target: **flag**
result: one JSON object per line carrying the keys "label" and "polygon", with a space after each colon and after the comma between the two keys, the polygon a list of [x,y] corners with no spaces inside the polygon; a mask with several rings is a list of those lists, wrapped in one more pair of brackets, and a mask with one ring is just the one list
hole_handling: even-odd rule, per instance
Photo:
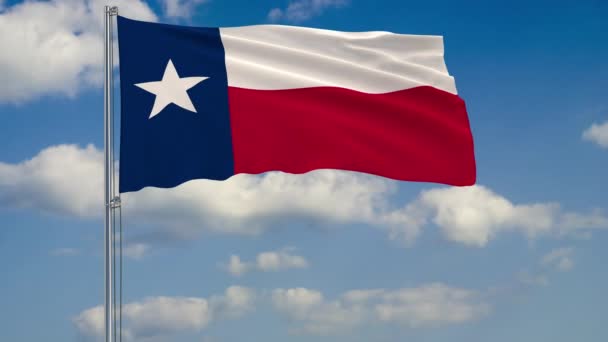
{"label": "flag", "polygon": [[317,169],[338,169],[362,172],[399,180],[431,182],[462,186],[474,184],[476,176],[473,141],[464,101],[457,94],[454,78],[448,73],[443,56],[443,40],[441,36],[408,35],[385,32],[343,32],[291,26],[265,25],[221,28],[190,27],[142,22],[118,17],[121,105],[120,171],[119,192],[136,191],[145,187],[173,187],[192,179],[224,180],[238,173],[256,174],[274,170],[298,174]]}

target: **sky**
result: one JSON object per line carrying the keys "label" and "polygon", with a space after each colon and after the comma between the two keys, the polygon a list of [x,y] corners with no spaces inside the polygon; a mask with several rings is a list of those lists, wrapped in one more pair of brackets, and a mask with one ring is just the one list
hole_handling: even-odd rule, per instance
{"label": "sky", "polygon": [[[352,172],[321,170],[298,176],[279,173],[236,176],[225,182],[194,180],[173,189],[147,189],[123,196],[124,249],[124,341],[216,342],[249,340],[274,341],[607,341],[608,275],[606,268],[608,233],[608,96],[608,1],[455,1],[271,0],[267,1],[215,0],[113,1],[124,16],[141,20],[199,26],[236,26],[273,23],[349,31],[379,30],[444,36],[446,63],[467,106],[475,144],[478,178],[476,186],[456,188],[433,184],[401,182]],[[103,123],[102,58],[103,0],[0,1],[0,341],[100,341],[103,336]]]}

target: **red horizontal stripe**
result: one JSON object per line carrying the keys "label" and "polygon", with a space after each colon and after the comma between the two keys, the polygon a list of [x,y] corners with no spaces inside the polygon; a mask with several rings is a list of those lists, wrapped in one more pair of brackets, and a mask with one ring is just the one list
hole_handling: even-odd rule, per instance
{"label": "red horizontal stripe", "polygon": [[343,88],[327,87],[278,90],[257,90],[229,87],[229,96],[235,173],[259,173],[276,170],[292,173],[303,173],[316,169],[341,169],[369,173],[399,180],[433,182],[455,185],[474,185],[476,175],[473,142],[464,102],[458,96],[431,87],[425,86],[383,94],[369,94]]}

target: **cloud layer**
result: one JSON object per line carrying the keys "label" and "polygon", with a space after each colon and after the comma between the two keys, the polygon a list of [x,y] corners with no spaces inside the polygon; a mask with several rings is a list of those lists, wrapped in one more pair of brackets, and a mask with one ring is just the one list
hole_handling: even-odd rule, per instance
{"label": "cloud layer", "polygon": [[469,290],[451,287],[441,283],[431,283],[420,287],[391,290],[379,289],[352,290],[344,293],[334,300],[327,300],[320,291],[305,288],[275,289],[271,295],[274,308],[296,322],[291,332],[323,335],[349,331],[357,327],[380,323],[387,323],[409,328],[461,323],[477,319],[489,313],[490,307],[478,292]]}
{"label": "cloud layer", "polygon": [[[501,234],[518,233],[530,239],[546,236],[565,236],[608,227],[608,218],[599,210],[583,213],[564,211],[558,203],[548,202],[517,204],[481,185],[466,187],[445,187],[422,191],[414,200],[402,206],[395,205],[392,197],[397,190],[397,183],[383,178],[349,172],[330,170],[319,170],[303,175],[291,175],[277,172],[260,175],[238,175],[224,182],[201,180],[192,181],[172,189],[148,188],[138,192],[123,195],[123,214],[132,220],[156,226],[165,234],[178,238],[190,238],[204,230],[218,233],[251,235],[260,234],[270,229],[300,222],[315,223],[328,227],[352,224],[366,224],[385,231],[391,239],[411,244],[425,229],[436,226],[447,240],[471,246],[482,247]],[[0,205],[4,206],[39,209],[46,212],[80,217],[99,218],[103,212],[103,157],[101,151],[90,145],[84,148],[73,145],[60,145],[47,148],[29,160],[15,164],[0,163]],[[275,259],[268,257],[267,263]]]}
{"label": "cloud layer", "polygon": [[[123,318],[124,322],[123,335],[126,341],[135,341],[140,339],[167,336],[180,332],[189,331],[197,332],[205,328],[211,323],[219,319],[238,318],[253,309],[255,297],[253,290],[238,286],[231,286],[221,295],[209,298],[181,297],[150,297],[138,302],[127,303],[123,307]],[[83,311],[72,320],[81,335],[86,339],[93,341],[101,341],[104,336],[104,309],[101,305]]]}
{"label": "cloud layer", "polygon": [[[366,223],[384,227],[404,223],[407,218],[396,213],[388,206],[387,197],[395,191],[395,184],[376,177],[329,170],[323,170],[299,176],[277,173],[269,173],[261,176],[239,175],[223,182],[203,180],[193,181],[172,189],[162,189],[148,188],[136,193],[130,193],[123,196],[123,213],[140,221],[162,226],[170,226],[173,232],[186,234],[192,229],[203,229],[223,233],[246,234],[258,234],[270,228],[294,220],[319,221],[326,225],[353,223]],[[16,164],[0,163],[0,204],[6,206],[32,208],[58,214],[95,218],[103,215],[103,153],[90,145],[84,148],[74,145],[59,145],[46,148],[29,160]]]}
{"label": "cloud layer", "polygon": [[[56,94],[73,96],[84,88],[93,85],[101,85],[103,61],[103,9],[107,2],[103,0],[52,0],[48,1],[32,1],[24,2],[7,7],[0,14],[0,32],[5,32],[0,37],[0,45],[2,49],[0,56],[0,74],[2,78],[0,85],[0,102],[20,103],[40,96]],[[156,21],[156,16],[145,2],[138,0],[118,0],[111,3],[119,6],[121,15],[149,21]]]}
{"label": "cloud layer", "polygon": [[[291,333],[321,335],[346,333],[356,328],[369,326],[373,324],[388,324],[406,328],[413,328],[451,324],[459,324],[482,318],[490,312],[491,307],[484,299],[483,295],[476,291],[452,287],[442,283],[430,283],[418,287],[394,289],[358,289],[345,292],[331,300],[325,298],[324,294],[317,290],[304,288],[275,289],[266,294],[260,294],[249,288],[234,286],[227,288],[224,294],[208,298],[188,297],[153,297],[123,305],[123,334],[126,341],[141,341],[156,338],[169,338],[174,334],[186,332],[199,332],[218,320],[235,319],[255,310],[256,303],[264,302],[269,303],[276,313],[291,320]],[[82,337],[88,341],[102,341],[104,334],[104,311],[101,305],[83,311],[71,320]]]}

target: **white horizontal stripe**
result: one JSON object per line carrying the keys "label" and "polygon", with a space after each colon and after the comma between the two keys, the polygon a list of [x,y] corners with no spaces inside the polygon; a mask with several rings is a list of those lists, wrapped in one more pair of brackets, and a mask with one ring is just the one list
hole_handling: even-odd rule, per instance
{"label": "white horizontal stripe", "polygon": [[270,25],[221,28],[220,32],[226,55],[226,64],[229,86],[252,89],[271,90],[329,86],[341,87],[368,93],[383,93],[427,85],[456,94],[454,79],[449,75],[443,59],[443,40],[442,36],[406,35],[383,32],[343,32],[290,26]]}

